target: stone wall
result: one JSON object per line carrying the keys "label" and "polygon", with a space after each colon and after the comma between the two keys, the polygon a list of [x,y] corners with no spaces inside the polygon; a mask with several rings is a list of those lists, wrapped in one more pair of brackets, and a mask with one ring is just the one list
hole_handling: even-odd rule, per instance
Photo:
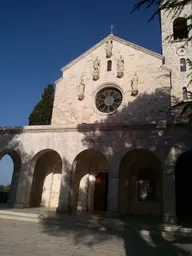
{"label": "stone wall", "polygon": [[[180,10],[175,11],[177,10],[173,9],[172,10],[168,9],[163,9],[161,12],[161,21],[162,43],[162,47],[163,55],[165,58],[165,65],[172,70],[172,88],[171,92],[173,96],[182,100],[182,87],[187,86],[191,78],[188,76],[190,72],[189,67],[187,67],[187,72],[180,72],[180,59],[182,58],[189,59],[187,58],[192,59],[192,41],[187,42],[187,40],[178,41],[180,40],[175,41],[173,37],[173,21],[178,17],[184,17],[186,18],[190,16],[192,12],[192,4],[190,3],[189,3]],[[177,55],[177,50],[183,46],[187,49],[187,51],[186,55],[182,56]],[[188,19],[188,25],[191,24],[191,19]],[[192,30],[190,30],[189,37],[192,36]],[[192,91],[192,84],[188,87],[190,88],[188,89]]]}
{"label": "stone wall", "polygon": [[[170,70],[163,66],[163,57],[155,53],[115,37],[110,36],[91,49],[68,66],[63,69],[63,77],[56,82],[56,90],[52,120],[52,125],[60,125],[86,123],[105,122],[128,123],[137,121],[142,122],[150,122],[165,119],[165,113],[170,105]],[[123,95],[123,101],[117,112],[112,115],[101,114],[95,107],[95,96],[99,89],[107,85],[113,85],[120,89]],[[107,72],[107,61],[105,49],[107,39],[113,39],[113,53],[110,59],[112,62],[112,71]],[[93,69],[93,63],[97,56],[101,64],[99,79],[95,82],[92,77]],[[138,78],[138,86],[139,94],[135,97],[131,96],[131,81],[136,71]],[[85,85],[85,98],[81,101],[78,100],[76,88],[79,84],[82,77]],[[117,62],[121,54],[124,60],[124,76],[121,78],[117,78]]]}
{"label": "stone wall", "polygon": [[[49,149],[56,151],[60,156],[62,160],[61,192],[59,202],[63,208],[67,209],[68,204],[69,182],[73,163],[76,156],[84,150],[91,148],[96,149],[104,154],[108,160],[109,170],[108,210],[118,212],[118,194],[119,166],[124,155],[129,151],[140,148],[148,150],[154,153],[161,162],[163,171],[163,211],[165,216],[173,216],[175,212],[174,172],[174,166],[179,155],[186,150],[191,148],[192,142],[189,138],[191,137],[187,130],[177,129],[167,130],[166,127],[158,127],[154,125],[146,126],[120,126],[113,124],[107,126],[96,124],[91,126],[85,125],[77,130],[76,126],[65,128],[55,128],[51,126],[37,127],[24,127],[22,133],[17,132],[17,128],[12,128],[2,131],[1,129],[0,148],[1,156],[8,154],[12,151],[18,152],[21,158],[21,165],[19,179],[19,185],[17,191],[16,204],[25,206],[29,205],[30,195],[31,191],[30,187],[33,179],[33,173],[34,163],[42,153]],[[54,193],[59,193],[57,188],[51,196],[57,198],[52,201],[50,206],[57,206],[58,197],[55,197]],[[55,185],[58,188],[59,177],[55,177],[52,181]]]}

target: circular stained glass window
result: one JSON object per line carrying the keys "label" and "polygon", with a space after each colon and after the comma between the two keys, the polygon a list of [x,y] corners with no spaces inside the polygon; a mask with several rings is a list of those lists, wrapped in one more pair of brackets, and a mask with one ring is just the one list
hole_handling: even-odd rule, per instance
{"label": "circular stained glass window", "polygon": [[117,89],[112,87],[108,88],[110,87],[100,90],[96,95],[96,106],[99,111],[103,113],[109,113],[113,112],[121,105],[122,101],[122,93]]}

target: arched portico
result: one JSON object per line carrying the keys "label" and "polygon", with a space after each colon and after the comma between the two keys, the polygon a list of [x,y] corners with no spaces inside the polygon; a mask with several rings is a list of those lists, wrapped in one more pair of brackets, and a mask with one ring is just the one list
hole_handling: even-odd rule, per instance
{"label": "arched portico", "polygon": [[187,221],[192,221],[192,207],[191,203],[192,193],[192,150],[188,150],[181,154],[178,158],[176,162],[175,169],[175,182],[176,202],[176,213],[178,220],[183,222]]}
{"label": "arched portico", "polygon": [[41,206],[48,207],[58,207],[58,203],[60,190],[61,177],[62,167],[62,160],[59,154],[54,150],[50,149],[46,149],[37,153],[32,159],[30,169],[30,173],[32,177],[30,187],[31,187],[28,193],[30,207],[37,207]]}
{"label": "arched portico", "polygon": [[19,179],[21,170],[21,159],[20,155],[16,150],[12,149],[6,149],[0,152],[0,161],[5,155],[9,155],[11,158],[13,162],[13,171],[11,183],[11,186],[9,194],[8,205],[13,206],[16,202],[17,192],[19,183]]}
{"label": "arched portico", "polygon": [[151,152],[147,150],[143,149],[137,149],[129,152],[124,155],[120,164],[119,179],[119,208],[121,214],[150,215],[161,216],[162,212],[162,173],[161,164],[158,158]]}
{"label": "arched portico", "polygon": [[108,163],[106,157],[100,151],[93,149],[88,149],[78,154],[74,160],[74,168],[72,174],[70,186],[69,203],[68,202],[69,210],[74,212],[79,211],[105,211],[107,208],[108,171]]}

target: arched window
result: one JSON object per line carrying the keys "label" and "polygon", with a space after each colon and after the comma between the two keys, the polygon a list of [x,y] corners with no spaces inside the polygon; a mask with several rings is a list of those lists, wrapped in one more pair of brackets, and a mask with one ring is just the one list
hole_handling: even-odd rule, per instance
{"label": "arched window", "polygon": [[181,58],[180,61],[180,71],[182,72],[186,72],[186,60],[183,58]]}
{"label": "arched window", "polygon": [[187,20],[184,18],[178,17],[180,18],[175,19],[173,23],[173,34],[174,40],[183,39],[189,38],[188,37],[188,33]]}
{"label": "arched window", "polygon": [[111,71],[112,69],[112,61],[110,59],[107,63],[107,71]]}
{"label": "arched window", "polygon": [[138,201],[155,201],[156,197],[156,176],[153,170],[149,169],[141,169],[138,174],[137,179],[137,197]]}

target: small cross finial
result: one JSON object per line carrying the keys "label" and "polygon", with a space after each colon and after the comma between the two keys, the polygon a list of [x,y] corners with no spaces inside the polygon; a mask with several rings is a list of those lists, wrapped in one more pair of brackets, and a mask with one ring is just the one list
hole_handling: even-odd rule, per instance
{"label": "small cross finial", "polygon": [[114,25],[112,25],[110,26],[111,32],[112,36],[113,34]]}

